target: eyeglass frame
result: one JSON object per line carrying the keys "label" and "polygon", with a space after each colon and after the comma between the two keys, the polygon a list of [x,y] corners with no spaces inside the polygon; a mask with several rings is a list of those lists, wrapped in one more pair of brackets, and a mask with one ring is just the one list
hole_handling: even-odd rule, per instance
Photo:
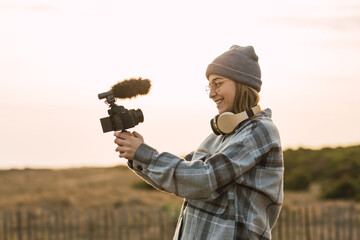
{"label": "eyeglass frame", "polygon": [[215,81],[214,82],[207,85],[206,84],[205,90],[208,95],[209,95],[211,90],[215,91],[215,93],[218,93],[220,88],[223,84],[226,81],[230,79],[221,79],[223,80]]}

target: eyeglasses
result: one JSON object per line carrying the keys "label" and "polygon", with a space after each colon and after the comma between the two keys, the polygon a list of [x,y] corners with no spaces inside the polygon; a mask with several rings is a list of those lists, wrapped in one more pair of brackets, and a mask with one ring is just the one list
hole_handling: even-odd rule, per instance
{"label": "eyeglasses", "polygon": [[206,93],[209,95],[211,90],[216,91],[214,92],[218,93],[222,84],[226,81],[228,80],[221,80],[223,81],[214,82],[206,86],[205,89]]}

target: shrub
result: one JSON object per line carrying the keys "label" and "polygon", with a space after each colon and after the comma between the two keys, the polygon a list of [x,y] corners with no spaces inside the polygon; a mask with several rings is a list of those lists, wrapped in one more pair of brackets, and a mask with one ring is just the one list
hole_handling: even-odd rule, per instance
{"label": "shrub", "polygon": [[360,189],[360,186],[358,182],[352,178],[346,176],[346,177],[341,178],[340,180],[332,181],[330,183],[326,184],[323,185],[322,196],[323,199],[359,199],[360,195],[359,193]]}
{"label": "shrub", "polygon": [[309,189],[311,182],[311,177],[309,173],[304,169],[298,169],[294,170],[287,175],[285,175],[284,186],[285,189],[288,190],[300,191],[309,190]]}

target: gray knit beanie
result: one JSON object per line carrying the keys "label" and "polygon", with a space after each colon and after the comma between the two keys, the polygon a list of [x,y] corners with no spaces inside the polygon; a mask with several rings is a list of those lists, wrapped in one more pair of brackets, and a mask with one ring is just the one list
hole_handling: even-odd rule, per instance
{"label": "gray knit beanie", "polygon": [[206,72],[206,76],[208,79],[211,74],[215,74],[223,76],[231,79],[235,81],[249,86],[260,92],[262,83],[261,78],[261,72],[260,67],[258,63],[258,57],[255,52],[253,46],[240,47],[242,46],[233,45],[229,50],[224,53],[213,60],[213,62],[208,65]]}

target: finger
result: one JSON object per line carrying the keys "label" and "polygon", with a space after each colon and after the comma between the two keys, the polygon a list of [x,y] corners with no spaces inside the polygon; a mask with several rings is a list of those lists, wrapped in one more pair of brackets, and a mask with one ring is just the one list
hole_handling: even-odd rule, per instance
{"label": "finger", "polygon": [[124,151],[122,151],[122,150],[117,148],[115,151],[119,153],[119,157],[123,157],[126,158],[128,153]]}
{"label": "finger", "polygon": [[127,159],[128,157],[127,153],[125,152],[120,152],[119,155],[120,158],[124,158]]}
{"label": "finger", "polygon": [[143,140],[142,134],[141,136],[138,132],[134,131],[132,132],[133,136],[136,136],[134,137],[139,138]]}
{"label": "finger", "polygon": [[128,139],[131,135],[132,137],[132,134],[128,132],[116,132],[118,133],[114,133],[114,137],[115,135],[117,138]]}
{"label": "finger", "polygon": [[141,136],[138,132],[134,131],[132,132],[133,136],[134,136],[138,138],[140,136]]}
{"label": "finger", "polygon": [[129,145],[128,141],[120,138],[116,138],[114,141],[114,143],[120,146],[122,146]]}
{"label": "finger", "polygon": [[120,153],[124,152],[122,150],[122,148],[123,147],[119,146],[115,148],[115,151]]}
{"label": "finger", "polygon": [[121,132],[117,131],[119,132],[114,132],[114,134],[113,135],[117,137],[122,136],[126,136],[124,135],[128,132]]}

